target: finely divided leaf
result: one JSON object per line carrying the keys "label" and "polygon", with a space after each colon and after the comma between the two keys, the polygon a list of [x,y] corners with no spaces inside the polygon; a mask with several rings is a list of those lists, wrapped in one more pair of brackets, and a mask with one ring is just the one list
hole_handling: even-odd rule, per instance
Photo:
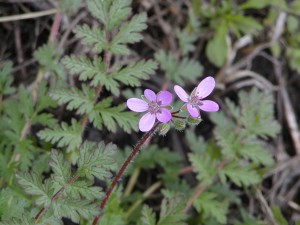
{"label": "finely divided leaf", "polygon": [[130,5],[132,1],[130,0],[114,0],[111,5],[108,16],[107,30],[111,30],[117,26],[129,16],[131,12],[131,8]]}
{"label": "finely divided leaf", "polygon": [[132,86],[132,87],[136,86],[140,86],[140,81],[141,79],[146,80],[150,78],[149,74],[150,75],[153,74],[157,68],[157,63],[152,60],[148,60],[148,61],[141,60],[141,61],[134,63],[131,64],[117,71],[113,72],[110,76],[111,76],[116,80],[123,83],[123,84]]}
{"label": "finely divided leaf", "polygon": [[152,209],[149,206],[145,205],[142,210],[142,216],[141,214],[140,224],[143,225],[156,225],[156,221],[155,214],[154,214]]}
{"label": "finely divided leaf", "polygon": [[67,218],[71,219],[73,222],[78,223],[82,217],[88,220],[92,220],[93,217],[96,216],[99,211],[98,207],[94,204],[92,204],[88,201],[84,200],[63,199],[62,199],[58,199],[60,200],[53,202],[53,206],[54,216],[58,218],[66,217]]}
{"label": "finely divided leaf", "polygon": [[46,129],[39,132],[38,135],[43,140],[51,142],[53,144],[57,143],[58,148],[59,147],[67,147],[67,152],[73,151],[79,147],[82,142],[81,132],[82,128],[82,125],[74,120],[72,120],[71,125],[72,126],[68,126],[66,123],[62,122],[61,127],[62,128],[50,129]]}
{"label": "finely divided leaf", "polygon": [[41,176],[40,176],[35,173],[29,174],[30,173],[26,173],[22,174],[17,174],[16,177],[18,181],[18,182],[23,188],[26,193],[37,197],[35,201],[37,205],[48,206],[50,205],[51,201],[51,197],[53,193],[53,191],[51,187],[51,182],[47,180],[44,184],[42,183]]}
{"label": "finely divided leaf", "polygon": [[58,182],[60,186],[64,186],[68,183],[67,182],[71,175],[71,166],[64,158],[62,153],[55,150],[52,150],[51,155],[51,159],[49,163],[53,173],[52,177],[55,182]]}
{"label": "finely divided leaf", "polygon": [[213,180],[214,175],[217,173],[216,168],[217,164],[215,160],[211,158],[208,154],[198,154],[190,153],[188,156],[190,161],[192,164],[194,172],[197,174],[197,179],[201,182],[206,184],[210,184]]}
{"label": "finely divided leaf", "polygon": [[112,98],[106,98],[96,104],[93,111],[89,114],[89,119],[93,124],[94,126],[98,128],[102,127],[102,125],[105,125],[109,131],[114,132],[116,132],[117,128],[117,123],[125,132],[129,133],[132,129],[136,130],[136,117],[133,113],[125,111],[123,110],[127,107],[123,104],[118,106],[112,107],[111,108]]}
{"label": "finely divided leaf", "polygon": [[13,80],[13,76],[11,75],[12,71],[12,62],[8,61],[9,62],[4,62],[4,63],[0,65],[0,96],[3,95],[7,95],[12,94],[14,93],[16,89],[13,87],[12,86]]}
{"label": "finely divided leaf", "polygon": [[158,222],[157,225],[182,225],[187,224],[183,221],[186,219],[186,216],[184,212],[183,211],[184,206],[184,202],[181,197],[176,197],[168,199],[163,199],[161,206],[161,208],[160,217]]}
{"label": "finely divided leaf", "polygon": [[91,45],[93,46],[92,50],[95,52],[100,52],[106,48],[108,44],[106,39],[105,37],[105,33],[97,27],[90,28],[88,25],[84,24],[83,26],[77,26],[74,30],[74,31],[79,38],[82,38],[82,43],[85,44]]}
{"label": "finely divided leaf", "polygon": [[96,146],[90,143],[86,142],[82,145],[80,150],[78,164],[79,170],[81,175],[90,178],[94,176],[101,180],[107,178],[111,177],[111,171],[114,171],[116,168],[116,162],[114,158],[116,151],[116,146],[112,144],[105,145],[103,142],[100,143]]}
{"label": "finely divided leaf", "polygon": [[238,186],[248,186],[250,185],[259,183],[261,179],[260,178],[256,171],[252,170],[248,167],[244,167],[238,166],[234,164],[229,164],[227,165],[219,171],[219,176],[223,183],[225,183],[227,179],[225,178],[227,177],[234,183]]}
{"label": "finely divided leaf", "polygon": [[117,35],[113,37],[112,42],[111,40],[110,50],[113,54],[117,54],[125,55],[129,54],[129,50],[126,44],[131,44],[139,41],[142,39],[142,35],[139,33],[148,27],[146,26],[147,14],[143,13],[133,17],[130,21],[124,24],[120,29]]}
{"label": "finely divided leaf", "polygon": [[204,192],[195,200],[194,205],[198,212],[204,212],[204,214],[215,218],[218,222],[222,224],[226,224],[227,218],[226,219],[226,215],[228,208],[228,202],[217,199],[217,194],[212,192]]}
{"label": "finely divided leaf", "polygon": [[90,88],[86,85],[82,85],[82,90],[76,89],[78,88],[73,88],[70,90],[57,90],[50,93],[50,96],[60,104],[67,104],[67,109],[70,110],[77,110],[77,114],[83,115],[89,113],[93,110],[94,104],[95,90],[91,88]]}

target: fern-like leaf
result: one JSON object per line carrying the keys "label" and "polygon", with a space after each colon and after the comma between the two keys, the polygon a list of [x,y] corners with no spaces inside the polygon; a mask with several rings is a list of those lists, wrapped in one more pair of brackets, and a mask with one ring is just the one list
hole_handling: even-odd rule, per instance
{"label": "fern-like leaf", "polygon": [[105,37],[105,33],[98,28],[96,27],[91,28],[87,25],[86,24],[82,26],[77,26],[74,30],[74,31],[79,38],[82,38],[82,43],[85,44],[91,45],[93,46],[92,50],[95,52],[100,52],[106,48],[108,44]]}
{"label": "fern-like leaf", "polygon": [[137,122],[135,115],[130,112],[124,112],[125,106],[124,104],[118,106],[112,107],[111,108],[112,98],[107,98],[105,99],[104,99],[100,102],[94,107],[94,111],[89,114],[89,118],[95,127],[99,128],[103,125],[104,125],[112,132],[116,132],[117,127],[117,123],[125,132],[129,133],[132,129],[136,130],[136,120]]}
{"label": "fern-like leaf", "polygon": [[53,144],[57,143],[58,148],[59,147],[67,147],[67,152],[73,151],[74,150],[78,148],[82,142],[81,132],[82,128],[82,125],[74,120],[73,119],[70,127],[66,123],[62,122],[61,127],[62,128],[50,129],[46,129],[39,132],[38,135],[43,140],[51,142]]}
{"label": "fern-like leaf", "polygon": [[194,203],[194,205],[198,212],[203,212],[207,215],[216,219],[219,223],[224,224],[225,224],[227,220],[226,215],[228,206],[228,202],[217,199],[217,194],[212,192],[204,192],[198,197]]}
{"label": "fern-like leaf", "polygon": [[136,86],[140,86],[140,81],[141,79],[146,80],[150,78],[149,74],[150,75],[154,73],[155,69],[157,69],[157,63],[152,60],[144,61],[143,60],[136,63],[134,63],[123,68],[111,74],[112,77],[118,81],[122,82],[123,84],[132,86],[132,87]]}
{"label": "fern-like leaf", "polygon": [[82,85],[82,90],[77,89],[73,87],[70,91],[64,90],[59,91],[59,90],[51,92],[50,95],[54,100],[58,101],[59,104],[67,104],[67,108],[68,110],[72,110],[76,109],[78,114],[83,115],[87,114],[93,110],[94,104],[93,100],[95,95],[95,91],[87,86],[88,85]]}
{"label": "fern-like leaf", "polygon": [[50,205],[51,201],[51,197],[53,193],[53,191],[51,187],[51,182],[47,181],[43,184],[40,175],[39,177],[36,173],[28,174],[30,173],[25,173],[23,174],[17,174],[16,177],[18,181],[18,183],[22,186],[24,190],[27,194],[37,196],[36,200],[35,200],[37,205],[47,206]]}
{"label": "fern-like leaf", "polygon": [[143,13],[133,17],[129,22],[124,24],[119,31],[119,33],[114,37],[113,38],[110,47],[110,51],[115,54],[120,55],[125,55],[129,54],[129,50],[126,44],[129,44],[137,42],[141,40],[142,38],[142,34],[141,36],[140,32],[147,28],[146,23],[147,17],[145,13]]}
{"label": "fern-like leaf", "polygon": [[96,146],[90,143],[86,142],[82,146],[80,150],[78,164],[79,169],[81,176],[85,176],[91,179],[94,176],[100,179],[111,177],[111,171],[114,171],[116,168],[116,162],[114,158],[116,151],[116,146],[112,144],[108,144],[107,146],[102,142]]}

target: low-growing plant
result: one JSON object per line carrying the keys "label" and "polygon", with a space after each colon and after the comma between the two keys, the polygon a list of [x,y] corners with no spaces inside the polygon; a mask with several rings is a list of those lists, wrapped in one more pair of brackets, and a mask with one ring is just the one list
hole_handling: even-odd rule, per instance
{"label": "low-growing plant", "polygon": [[[87,50],[87,54],[65,56],[52,40],[35,51],[34,58],[39,62],[39,69],[32,86],[17,85],[11,75],[13,67],[11,62],[1,63],[0,76],[0,211],[1,225],[34,224],[87,224],[116,225],[137,224],[141,225],[198,224],[212,225],[225,224],[243,225],[248,224],[269,224],[269,219],[258,216],[264,209],[247,210],[246,203],[252,195],[259,195],[264,173],[274,165],[274,159],[269,142],[278,134],[280,127],[274,116],[274,97],[272,92],[255,88],[242,90],[230,99],[214,93],[216,82],[213,76],[202,76],[203,66],[189,54],[196,49],[197,30],[201,19],[199,14],[207,9],[197,7],[190,11],[190,20],[185,28],[176,29],[176,50],[162,49],[153,54],[154,59],[135,60],[129,57],[132,53],[132,46],[143,39],[143,32],[147,27],[147,14],[132,10],[132,0],[86,0],[88,10],[98,23],[92,26],[85,24],[76,26],[73,32]],[[244,9],[254,8],[251,0],[235,8],[230,8],[230,1],[224,1],[217,10],[208,10],[203,15],[217,34],[207,43],[206,52],[208,59],[217,66],[222,66],[226,58],[223,48],[219,56],[214,56],[218,48],[226,46],[226,36],[230,29],[237,36],[248,31],[262,29],[261,25],[251,17],[244,15]],[[159,70],[163,73],[165,82],[162,89],[153,85],[141,91],[141,87]],[[63,0],[60,6],[63,12],[79,6],[79,1],[74,2]],[[274,206],[271,212],[275,222],[285,221],[279,209]],[[87,135],[92,128],[98,134],[97,141]],[[110,133],[122,136],[122,140],[111,140]],[[208,132],[200,130],[205,126],[211,127]],[[135,138],[138,131],[142,132],[141,138]],[[261,7],[271,4],[267,0]],[[186,158],[182,155],[182,151],[187,151]],[[219,24],[223,16],[227,19]]]}

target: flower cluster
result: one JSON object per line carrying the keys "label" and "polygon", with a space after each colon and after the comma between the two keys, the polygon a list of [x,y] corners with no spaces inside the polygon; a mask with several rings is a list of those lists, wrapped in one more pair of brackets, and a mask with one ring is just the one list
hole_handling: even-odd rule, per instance
{"label": "flower cluster", "polygon": [[[127,100],[127,105],[129,109],[135,112],[148,112],[142,116],[139,122],[139,129],[143,132],[147,132],[154,126],[156,119],[160,122],[164,123],[168,123],[177,112],[171,114],[172,107],[169,106],[172,101],[172,94],[168,91],[161,91],[156,95],[151,89],[145,89],[143,99],[135,98],[131,98]],[[189,115],[193,118],[200,118],[200,110],[208,112],[215,112],[219,110],[219,106],[216,102],[209,100],[205,100],[203,99],[210,95],[213,90],[215,86],[215,81],[213,77],[207,77],[199,83],[199,84],[189,96],[184,89],[178,85],[174,85],[174,90],[177,95],[184,103],[183,109],[187,109]]]}

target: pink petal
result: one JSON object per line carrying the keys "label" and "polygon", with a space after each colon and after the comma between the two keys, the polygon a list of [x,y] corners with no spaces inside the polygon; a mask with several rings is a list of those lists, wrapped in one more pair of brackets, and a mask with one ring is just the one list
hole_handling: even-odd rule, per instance
{"label": "pink petal", "polygon": [[187,105],[187,109],[189,113],[192,117],[198,117],[199,115],[199,109],[198,108],[194,106],[189,103]]}
{"label": "pink petal", "polygon": [[197,87],[196,91],[196,95],[201,99],[205,98],[206,97],[211,94],[211,93],[213,90],[215,86],[215,81],[213,77],[208,77],[204,79],[199,83],[199,85]]}
{"label": "pink petal", "polygon": [[162,91],[158,93],[156,102],[161,106],[165,106],[169,105],[172,101],[172,94],[168,91]]}
{"label": "pink petal", "polygon": [[147,111],[149,106],[148,107],[148,103],[143,100],[136,98],[131,98],[127,100],[127,107],[131,110],[135,112],[142,112]]}
{"label": "pink petal", "polygon": [[199,105],[199,107],[200,109],[207,112],[215,112],[219,110],[219,106],[216,102],[209,100],[205,100],[201,102],[203,104]]}
{"label": "pink petal", "polygon": [[149,89],[145,89],[144,92],[145,97],[151,102],[155,102],[156,100],[156,95],[154,91],[153,93],[153,91]]}
{"label": "pink petal", "polygon": [[153,126],[155,122],[155,114],[149,112],[147,113],[143,116],[141,118],[139,122],[139,127],[140,131],[145,132],[150,131]]}
{"label": "pink petal", "polygon": [[189,96],[182,87],[178,86],[180,85],[175,85],[174,88],[174,90],[178,97],[184,102],[188,102]]}
{"label": "pink petal", "polygon": [[157,119],[161,122],[164,123],[166,123],[170,121],[172,117],[171,112],[168,110],[164,108],[161,108],[161,110],[160,108],[156,114]]}

